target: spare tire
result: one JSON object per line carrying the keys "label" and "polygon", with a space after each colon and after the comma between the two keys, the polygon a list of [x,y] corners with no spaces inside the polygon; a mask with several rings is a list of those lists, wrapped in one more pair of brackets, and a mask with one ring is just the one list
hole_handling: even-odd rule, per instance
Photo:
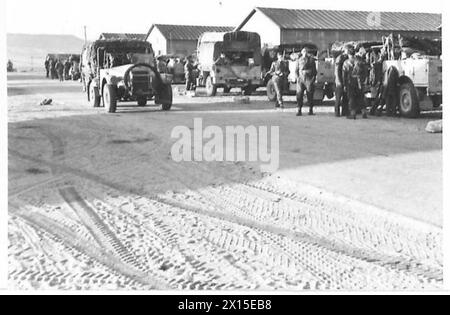
{"label": "spare tire", "polygon": [[272,79],[268,81],[266,89],[267,96],[269,100],[269,101],[273,102],[276,101],[277,97],[276,93],[275,84]]}

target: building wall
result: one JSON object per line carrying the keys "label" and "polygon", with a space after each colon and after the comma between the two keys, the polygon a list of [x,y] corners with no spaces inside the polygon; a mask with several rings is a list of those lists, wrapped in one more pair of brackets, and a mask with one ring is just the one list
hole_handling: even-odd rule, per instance
{"label": "building wall", "polygon": [[167,44],[167,48],[168,54],[180,54],[186,56],[190,55],[195,53],[197,49],[197,41],[185,40],[175,40],[169,41],[168,39]]}
{"label": "building wall", "polygon": [[[370,31],[344,31],[322,30],[281,30],[281,44],[289,44],[301,42],[311,42],[315,44],[319,47],[319,50],[327,50],[331,44],[337,41],[381,41],[382,36],[388,35],[390,32]],[[415,36],[433,39],[441,37],[439,32],[395,32],[395,35],[399,33],[405,36]]]}
{"label": "building wall", "polygon": [[167,53],[167,41],[160,31],[155,27],[150,34],[147,40],[151,43],[154,51],[157,56],[160,55],[166,55]]}
{"label": "building wall", "polygon": [[242,31],[255,32],[260,35],[261,39],[262,46],[266,45],[270,46],[279,45],[281,38],[281,32],[279,26],[277,25],[265,15],[258,11],[256,12],[244,26],[243,25]]}

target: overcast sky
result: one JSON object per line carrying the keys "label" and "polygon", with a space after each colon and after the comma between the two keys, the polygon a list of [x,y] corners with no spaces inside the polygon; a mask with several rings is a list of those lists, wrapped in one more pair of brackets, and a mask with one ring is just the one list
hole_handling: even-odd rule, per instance
{"label": "overcast sky", "polygon": [[295,0],[146,0],[77,0],[73,1],[53,0],[6,0],[7,28],[8,33],[55,34],[72,34],[83,38],[83,25],[87,26],[89,39],[97,38],[101,32],[117,32],[146,33],[152,23],[215,25],[237,25],[247,16],[253,7],[259,6],[308,9],[334,9],[380,11],[397,11],[441,13],[443,0],[406,1],[384,0],[315,0],[310,2]]}

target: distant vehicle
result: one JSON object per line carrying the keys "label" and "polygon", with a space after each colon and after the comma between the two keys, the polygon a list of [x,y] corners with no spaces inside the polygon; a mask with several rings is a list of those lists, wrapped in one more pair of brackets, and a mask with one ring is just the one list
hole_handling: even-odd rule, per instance
{"label": "distant vehicle", "polygon": [[173,97],[171,82],[173,76],[166,74],[160,74],[156,69],[154,53],[151,44],[145,41],[135,40],[97,40],[84,48],[81,58],[81,70],[83,87],[92,106],[100,107],[102,103],[108,113],[116,112],[118,101],[136,101],[139,106],[145,106],[149,100],[154,99],[156,105],[162,105],[162,110],[171,110]]}
{"label": "distant vehicle", "polygon": [[[247,96],[255,91],[258,87],[262,86],[261,69],[262,61],[260,36],[256,33],[239,31],[237,32],[231,32],[219,33],[211,32],[203,34],[198,41],[198,66],[199,76],[197,80],[197,86],[206,87],[207,96],[215,96],[218,88],[223,88],[226,93],[233,88],[241,88]],[[220,58],[222,54],[223,58]]]}
{"label": "distant vehicle", "polygon": [[290,72],[283,93],[289,95],[296,95],[297,81],[295,71],[300,54],[303,48],[307,48],[316,59],[317,73],[315,88],[314,100],[323,100],[325,96],[330,99],[334,97],[335,86],[334,65],[334,58],[326,58],[319,55],[317,46],[311,43],[299,43],[297,44],[276,46],[271,48],[266,48],[264,51],[264,81],[266,85],[268,99],[272,102],[276,100],[276,96],[274,83],[272,82],[270,73],[268,73],[271,64],[276,58],[277,53],[280,52],[285,56],[285,61],[288,63]]}

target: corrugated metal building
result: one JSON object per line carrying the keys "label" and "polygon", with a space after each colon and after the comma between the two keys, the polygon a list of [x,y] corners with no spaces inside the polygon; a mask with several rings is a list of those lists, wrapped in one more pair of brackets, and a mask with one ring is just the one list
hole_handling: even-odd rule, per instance
{"label": "corrugated metal building", "polygon": [[187,56],[196,52],[198,39],[203,33],[210,32],[225,32],[232,31],[234,27],[218,26],[206,26],[184,25],[153,24],[151,27],[145,39],[151,43],[156,54],[161,55],[178,54]]}
{"label": "corrugated metal building", "polygon": [[100,40],[111,40],[124,39],[128,39],[145,40],[146,38],[146,34],[126,33],[102,33],[99,37]]}
{"label": "corrugated metal building", "polygon": [[282,9],[256,7],[237,28],[238,30],[258,32],[261,36],[262,43],[270,46],[282,44],[292,44],[300,42],[311,42],[316,44],[320,50],[326,50],[334,41],[380,41],[382,36],[392,33],[408,36],[416,36],[433,39],[440,38],[441,34],[439,28],[442,23],[442,14],[418,13],[383,12],[343,11]]}

